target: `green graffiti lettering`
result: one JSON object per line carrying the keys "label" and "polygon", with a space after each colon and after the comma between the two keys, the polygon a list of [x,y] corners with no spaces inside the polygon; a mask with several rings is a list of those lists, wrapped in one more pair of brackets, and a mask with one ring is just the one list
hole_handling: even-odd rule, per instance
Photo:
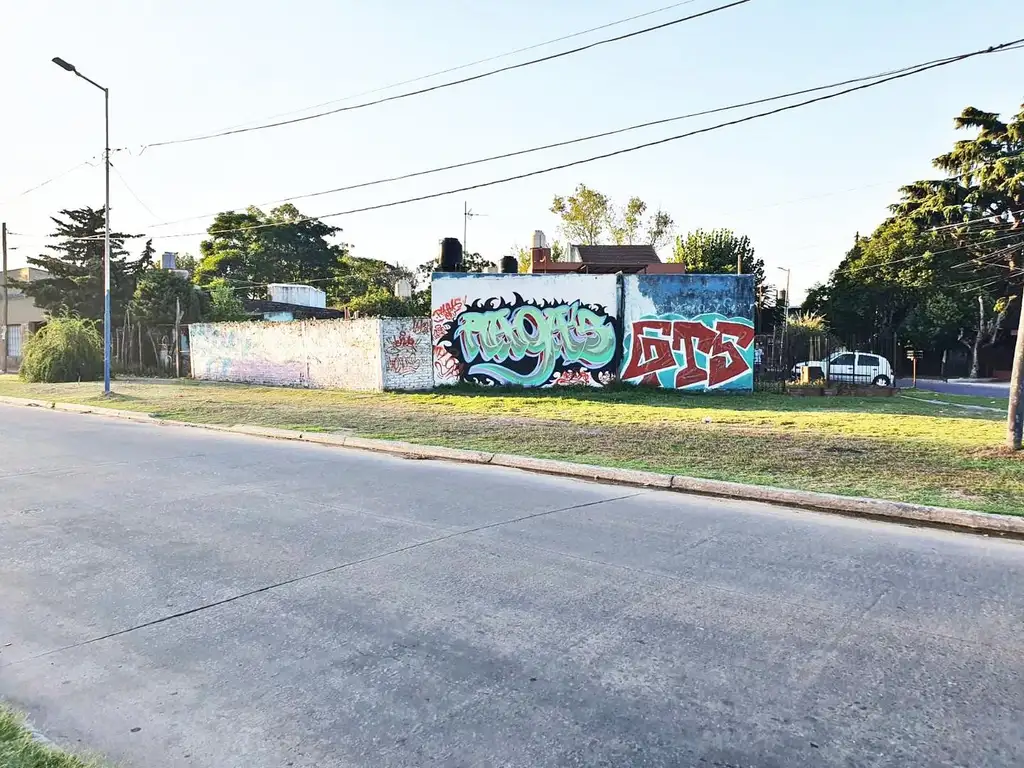
{"label": "green graffiti lettering", "polygon": [[[483,374],[500,383],[512,383],[528,386],[538,386],[548,383],[556,369],[574,365],[593,370],[600,369],[612,362],[616,347],[615,331],[608,318],[574,301],[572,304],[543,307],[528,304],[483,311],[465,311],[459,317],[454,337],[463,361],[469,365],[468,374]],[[522,365],[522,361],[532,361],[532,368]]]}

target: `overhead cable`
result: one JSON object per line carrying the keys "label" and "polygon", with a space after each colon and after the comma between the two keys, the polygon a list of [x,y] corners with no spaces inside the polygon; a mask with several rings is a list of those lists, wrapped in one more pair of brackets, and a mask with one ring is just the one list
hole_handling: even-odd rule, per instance
{"label": "overhead cable", "polygon": [[631,16],[520,48],[408,79],[302,108],[275,114],[268,117],[247,121],[230,126],[226,130],[303,113],[312,110],[389,90],[505,58],[582,36],[661,13],[696,2],[696,0],[682,0],[682,1]]}
{"label": "overhead cable", "polygon": [[[917,69],[923,66],[949,61],[947,57],[883,72],[866,75],[780,94],[650,121],[588,135],[471,160],[348,185],[339,187],[262,202],[259,206],[271,205],[311,198],[385,184],[510,158],[598,139],[664,124],[735,110],[869,81]],[[153,227],[168,226],[216,215],[219,211],[149,225]]]}
{"label": "overhead cable", "polygon": [[[383,209],[432,199],[498,185],[533,177],[673,142],[679,140],[737,125],[846,95],[979,56],[995,53],[1024,43],[1024,38],[909,68],[890,76],[842,90],[729,121],[652,141],[532,171],[434,193],[427,194],[305,218],[282,224],[291,224]],[[218,234],[283,225],[275,222],[245,227],[165,235],[161,237],[187,237]]]}
{"label": "overhead cable", "polygon": [[458,79],[357,104],[333,109],[309,115],[244,127],[197,135],[184,138],[150,143],[143,146],[143,150],[160,147],[195,142],[304,122],[343,112],[352,111],[431,92],[478,80],[509,71],[519,69],[569,56],[601,46],[606,45],[670,27],[751,2],[751,0],[735,0],[730,3],[667,22],[591,43],[567,50]]}

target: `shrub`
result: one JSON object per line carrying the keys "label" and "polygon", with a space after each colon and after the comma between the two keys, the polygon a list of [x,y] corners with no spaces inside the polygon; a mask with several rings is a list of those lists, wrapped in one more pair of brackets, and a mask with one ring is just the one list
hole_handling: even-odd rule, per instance
{"label": "shrub", "polygon": [[103,346],[101,337],[94,322],[75,317],[53,317],[46,325],[25,342],[20,373],[21,378],[29,382],[64,382],[96,380],[103,376]]}

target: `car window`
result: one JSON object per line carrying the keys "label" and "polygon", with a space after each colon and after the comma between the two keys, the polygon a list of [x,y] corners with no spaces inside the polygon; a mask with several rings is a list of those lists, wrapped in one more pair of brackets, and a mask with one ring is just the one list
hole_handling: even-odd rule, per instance
{"label": "car window", "polygon": [[880,367],[880,361],[878,356],[862,354],[858,356],[858,365],[866,367]]}
{"label": "car window", "polygon": [[854,365],[854,353],[846,353],[837,357],[832,360],[832,365],[850,366]]}

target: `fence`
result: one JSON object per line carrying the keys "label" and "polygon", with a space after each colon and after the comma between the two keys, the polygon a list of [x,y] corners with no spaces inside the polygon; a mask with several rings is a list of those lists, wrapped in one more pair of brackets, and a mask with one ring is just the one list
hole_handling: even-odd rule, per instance
{"label": "fence", "polygon": [[894,352],[903,353],[894,344],[892,339],[878,336],[861,341],[854,339],[844,340],[826,333],[809,333],[805,331],[779,328],[774,333],[759,335],[755,341],[755,390],[765,392],[783,392],[787,386],[803,382],[820,383],[824,386],[849,385],[891,386],[895,384]]}
{"label": "fence", "polygon": [[127,319],[122,327],[113,329],[111,344],[112,369],[117,373],[146,376],[175,376],[188,377],[190,373],[189,334],[187,325],[180,325],[181,337],[178,344],[178,361],[175,360],[174,325],[147,325],[140,323],[132,323]]}

